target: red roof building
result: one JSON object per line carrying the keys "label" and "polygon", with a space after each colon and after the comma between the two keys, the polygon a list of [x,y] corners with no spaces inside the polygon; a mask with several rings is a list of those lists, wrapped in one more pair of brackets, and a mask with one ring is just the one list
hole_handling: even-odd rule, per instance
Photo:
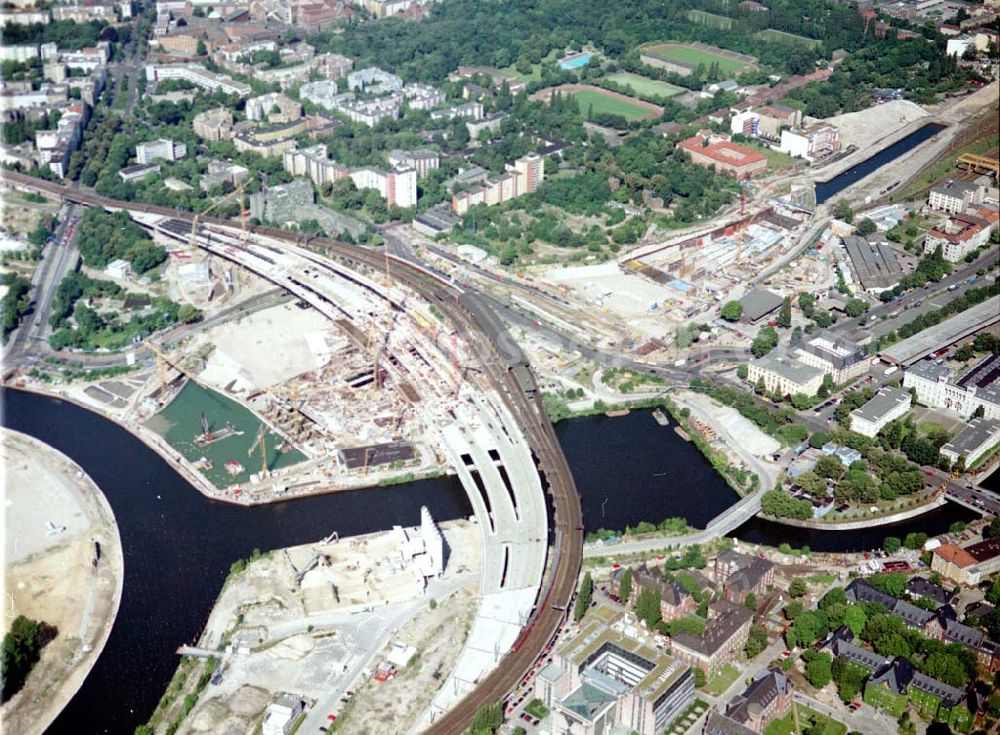
{"label": "red roof building", "polygon": [[679,147],[689,154],[693,163],[708,168],[714,166],[718,172],[739,178],[743,178],[763,173],[767,167],[767,158],[761,154],[727,140],[705,135],[703,130],[698,134],[679,143]]}

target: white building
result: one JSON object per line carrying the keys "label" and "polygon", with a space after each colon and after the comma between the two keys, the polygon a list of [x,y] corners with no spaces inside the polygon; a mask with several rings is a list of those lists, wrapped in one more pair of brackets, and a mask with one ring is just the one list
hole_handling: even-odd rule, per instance
{"label": "white building", "polygon": [[931,229],[924,239],[924,253],[932,253],[940,246],[945,261],[956,262],[962,260],[965,256],[986,244],[991,233],[990,223],[986,220],[972,215],[962,214],[954,214],[943,223]]}
{"label": "white building", "polygon": [[309,148],[301,149],[294,148],[286,151],[282,154],[284,169],[293,176],[307,176],[317,187],[346,178],[349,174],[348,168],[329,158],[326,146],[322,144],[318,144]]}
{"label": "white building", "polygon": [[427,507],[422,505],[420,526],[416,529],[405,529],[398,525],[394,526],[392,532],[398,541],[403,562],[411,570],[422,591],[426,588],[426,580],[438,578],[444,573],[444,540]]}
{"label": "white building", "polygon": [[382,171],[373,167],[363,167],[349,171],[349,176],[358,189],[376,189],[389,207],[394,206],[405,208],[416,206],[417,200],[417,172],[411,168],[386,171]]}
{"label": "white building", "polygon": [[151,163],[156,160],[175,161],[185,156],[187,151],[184,143],[161,138],[155,141],[141,143],[136,146],[136,158],[138,163],[143,164]]}
{"label": "white building", "polygon": [[904,373],[903,388],[912,388],[916,391],[918,402],[930,407],[951,410],[964,417],[969,417],[981,407],[985,419],[1000,419],[1000,355],[993,354],[957,377],[951,368],[928,361],[920,361]]}
{"label": "white building", "polygon": [[299,119],[302,115],[302,109],[300,104],[280,93],[275,92],[248,99],[246,103],[246,114],[248,119],[254,121],[262,121],[267,120],[273,123],[285,123]]}
{"label": "white building", "polygon": [[476,188],[453,194],[452,211],[458,214],[465,214],[472,206],[481,205],[492,206],[535,191],[541,184],[544,177],[544,159],[535,153],[516,159],[513,165],[508,164],[506,172],[498,177],[488,180]]}
{"label": "white building", "polygon": [[869,402],[850,413],[851,430],[873,439],[883,427],[904,415],[909,411],[911,404],[911,396],[908,391],[897,387],[881,388]]}
{"label": "white building", "polygon": [[976,418],[971,421],[967,427],[941,448],[940,452],[954,464],[961,458],[964,458],[965,467],[970,467],[985,454],[993,449],[1000,441],[1000,421],[993,419],[986,419]]}
{"label": "white building", "polygon": [[799,394],[810,396],[815,395],[823,383],[824,371],[820,369],[803,363],[779,348],[767,355],[753,360],[749,363],[748,378],[750,382],[755,384],[762,380],[767,391],[784,396]]}
{"label": "white building", "polygon": [[800,130],[782,130],[781,135],[780,150],[794,156],[812,162],[830,155],[839,149],[839,130],[835,126],[824,123],[818,123]]}
{"label": "white building", "polygon": [[957,182],[953,182],[943,186],[933,187],[930,191],[928,198],[928,205],[931,209],[946,212],[952,214],[960,214],[970,205],[983,203],[983,189],[974,185]]}
{"label": "white building", "polygon": [[427,149],[415,150],[406,150],[394,149],[389,152],[387,157],[389,164],[394,167],[407,167],[415,169],[419,178],[425,177],[431,170],[439,168],[440,162],[439,154],[435,151]]}
{"label": "white building", "polygon": [[803,364],[817,368],[830,375],[836,384],[843,384],[868,371],[870,358],[864,348],[847,339],[828,336],[822,333],[816,336],[798,342],[793,352],[794,357]]}
{"label": "white building", "polygon": [[370,67],[348,73],[347,78],[348,90],[380,95],[400,91],[403,87],[402,79],[377,67]]}
{"label": "white building", "polygon": [[303,710],[303,704],[301,698],[287,693],[281,693],[275,702],[269,704],[266,710],[262,728],[262,735],[287,735]]}
{"label": "white building", "polygon": [[252,87],[248,84],[236,81],[227,76],[209,72],[203,65],[190,63],[184,64],[166,64],[150,63],[145,66],[145,73],[147,81],[156,82],[167,79],[176,79],[185,80],[210,92],[221,90],[227,94],[234,94],[244,98],[252,93]]}
{"label": "white building", "polygon": [[430,110],[444,103],[447,97],[444,92],[432,86],[424,84],[414,83],[405,86],[402,90],[403,95],[409,107],[414,110]]}

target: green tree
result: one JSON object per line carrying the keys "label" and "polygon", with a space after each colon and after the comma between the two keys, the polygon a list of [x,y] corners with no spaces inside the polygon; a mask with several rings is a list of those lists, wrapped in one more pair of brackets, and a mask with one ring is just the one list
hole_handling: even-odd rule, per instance
{"label": "green tree", "polygon": [[845,614],[844,624],[848,626],[856,636],[860,636],[864,629],[867,622],[867,615],[863,607],[856,605],[849,605]]}
{"label": "green tree", "polygon": [[850,298],[845,305],[845,313],[852,318],[856,318],[868,310],[869,306],[868,302],[858,298]]}
{"label": "green tree", "polygon": [[13,621],[10,629],[4,637],[0,654],[0,670],[3,674],[0,692],[0,700],[6,702],[22,688],[29,674],[38,661],[42,649],[55,635],[55,629],[19,614]]}
{"label": "green tree", "polygon": [[660,597],[657,591],[651,587],[646,587],[641,589],[635,607],[636,613],[640,620],[644,621],[649,629],[652,631],[661,620]]}
{"label": "green tree", "polygon": [[743,363],[737,367],[737,375],[740,379],[745,380],[748,378],[749,369],[747,364]]}
{"label": "green tree", "polygon": [[827,685],[831,681],[832,675],[831,664],[832,666],[832,658],[829,653],[819,653],[808,662],[806,666],[806,676],[812,686],[816,688],[821,688]]}
{"label": "green tree", "polygon": [[792,579],[789,588],[789,594],[794,598],[804,597],[808,590],[807,584],[804,579],[797,577]]}
{"label": "green tree", "polygon": [[723,319],[732,322],[736,322],[741,318],[743,311],[742,304],[736,300],[732,300],[726,302],[722,307],[720,314]]}
{"label": "green tree", "polygon": [[866,218],[862,218],[856,226],[857,233],[862,236],[867,236],[873,234],[877,229],[876,224],[870,219]]}
{"label": "green tree", "polygon": [[585,573],[582,580],[574,608],[574,620],[578,622],[582,619],[589,608],[592,599],[593,589],[593,581],[589,571]]}
{"label": "green tree", "polygon": [[621,574],[619,582],[619,593],[622,604],[627,604],[631,597],[633,572],[631,567],[626,567]]}
{"label": "green tree", "polygon": [[764,627],[757,625],[753,625],[750,629],[744,651],[748,659],[753,659],[763,651],[767,647],[768,641],[767,631]]}
{"label": "green tree", "polygon": [[693,667],[695,684],[697,688],[703,688],[707,682],[707,678],[705,672],[699,667]]}
{"label": "green tree", "polygon": [[202,57],[207,56],[208,52],[207,47],[203,40],[198,40],[196,47],[196,56]]}
{"label": "green tree", "polygon": [[790,296],[786,296],[782,303],[776,321],[778,326],[784,328],[790,328],[792,321],[792,305]]}
{"label": "green tree", "polygon": [[885,538],[883,544],[883,549],[890,555],[898,552],[902,546],[902,541],[896,537],[891,536]]}
{"label": "green tree", "polygon": [[760,358],[767,354],[777,346],[778,342],[778,335],[774,328],[770,327],[764,327],[759,332],[757,336],[751,344],[751,351],[754,357]]}
{"label": "green tree", "polygon": [[845,199],[841,199],[836,202],[834,209],[834,216],[839,219],[849,224],[853,221],[854,213],[849,203]]}

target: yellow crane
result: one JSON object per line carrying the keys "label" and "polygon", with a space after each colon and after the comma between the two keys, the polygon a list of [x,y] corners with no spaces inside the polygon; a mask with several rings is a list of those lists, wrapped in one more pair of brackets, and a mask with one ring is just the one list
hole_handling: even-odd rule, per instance
{"label": "yellow crane", "polygon": [[259,427],[257,435],[254,440],[248,451],[248,459],[251,457],[255,449],[259,451],[261,462],[261,478],[268,478],[270,474],[267,462],[266,443],[266,431],[265,426],[262,422]]}
{"label": "yellow crane", "polygon": [[162,406],[166,403],[168,382],[167,377],[167,359],[161,348],[152,341],[146,341],[146,346],[153,352],[156,357],[159,378],[160,380],[160,389],[159,402]]}

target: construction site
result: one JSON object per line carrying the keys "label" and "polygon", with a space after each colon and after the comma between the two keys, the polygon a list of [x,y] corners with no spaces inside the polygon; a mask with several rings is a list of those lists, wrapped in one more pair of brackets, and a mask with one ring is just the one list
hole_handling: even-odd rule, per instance
{"label": "construction site", "polygon": [[416,719],[459,654],[454,639],[463,626],[467,628],[475,611],[480,565],[479,531],[476,523],[464,520],[447,522],[439,528],[424,507],[418,527],[395,527],[389,532],[339,539],[335,533],[313,544],[276,550],[262,555],[229,576],[196,646],[181,648],[183,671],[194,660],[211,661],[211,682],[177,732],[223,733],[252,731],[264,716],[266,704],[287,691],[309,703],[306,714],[328,725],[327,714],[344,715],[350,705],[352,732],[370,732],[375,719],[389,712],[402,723]]}

